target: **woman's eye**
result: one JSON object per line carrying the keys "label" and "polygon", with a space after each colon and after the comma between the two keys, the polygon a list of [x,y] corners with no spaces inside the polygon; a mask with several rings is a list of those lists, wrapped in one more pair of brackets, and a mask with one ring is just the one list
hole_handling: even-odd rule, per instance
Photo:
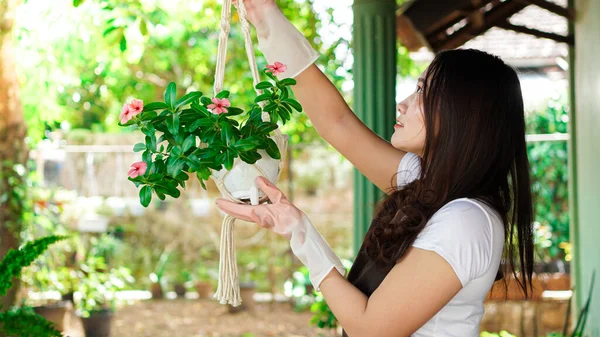
{"label": "woman's eye", "polygon": [[423,88],[419,86],[417,86],[416,92],[420,94],[423,93]]}

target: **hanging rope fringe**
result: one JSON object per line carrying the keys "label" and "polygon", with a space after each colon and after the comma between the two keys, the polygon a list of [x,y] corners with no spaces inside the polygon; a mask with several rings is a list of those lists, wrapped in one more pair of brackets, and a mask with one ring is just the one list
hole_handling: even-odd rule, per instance
{"label": "hanging rope fringe", "polygon": [[230,304],[235,307],[239,306],[242,303],[239,286],[238,273],[235,246],[235,242],[233,233],[233,229],[235,218],[229,215],[226,215],[223,221],[221,235],[220,253],[219,280],[217,291],[215,296],[219,300],[221,304]]}
{"label": "hanging rope fringe", "polygon": [[[235,307],[241,305],[242,301],[240,294],[233,228],[235,220],[231,215],[225,215],[222,225],[220,248],[219,282],[215,298],[222,304],[229,304]],[[215,74],[214,91],[216,96],[222,89],[224,81],[225,66],[232,4],[230,0],[223,0],[222,17],[221,16],[217,61]],[[238,10],[244,38],[247,55],[253,78],[254,86],[261,81],[254,53],[244,1],[238,1]],[[278,173],[275,182],[277,181],[284,167],[287,147],[287,137],[282,134],[280,130],[275,129],[273,139],[279,148],[281,156],[278,167]],[[224,197],[231,201],[240,203],[226,188],[224,182],[228,172],[219,178],[213,178],[218,188]],[[258,164],[253,165],[259,175],[268,178]],[[263,111],[261,117],[263,121],[270,122],[269,114]],[[260,108],[264,108],[264,102],[259,102]],[[238,164],[241,160],[237,158],[233,165]],[[255,89],[259,96],[263,91]]]}

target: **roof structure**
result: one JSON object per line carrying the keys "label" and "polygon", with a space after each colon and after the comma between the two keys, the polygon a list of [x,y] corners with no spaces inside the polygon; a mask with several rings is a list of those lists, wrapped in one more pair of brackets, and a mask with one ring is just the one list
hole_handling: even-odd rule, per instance
{"label": "roof structure", "polygon": [[568,22],[573,16],[571,11],[566,8],[566,0],[555,0],[551,2],[544,0],[458,0],[454,1],[432,0],[415,0],[403,6],[398,17],[398,38],[411,51],[422,50],[424,46],[429,50],[435,52],[440,50],[461,47],[480,49],[499,56],[516,67],[538,67],[553,66],[567,57],[569,44],[573,45],[573,37],[568,34]]}

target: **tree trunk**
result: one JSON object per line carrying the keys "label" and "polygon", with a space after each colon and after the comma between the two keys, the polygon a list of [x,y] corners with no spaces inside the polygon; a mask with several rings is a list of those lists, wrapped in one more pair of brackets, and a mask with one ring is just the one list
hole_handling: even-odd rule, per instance
{"label": "tree trunk", "polygon": [[[19,91],[19,83],[17,77],[15,52],[13,42],[13,29],[15,10],[22,0],[1,0],[0,5],[0,171],[0,222],[0,258],[4,257],[9,249],[18,247],[20,243],[20,231],[22,224],[23,199],[15,196],[13,192],[15,185],[25,183],[20,179],[16,179],[12,173],[16,164],[24,164],[27,158],[28,152],[25,143],[26,127],[24,121]],[[18,290],[18,285],[16,281],[14,286],[1,301],[1,305],[6,309],[14,304]]]}

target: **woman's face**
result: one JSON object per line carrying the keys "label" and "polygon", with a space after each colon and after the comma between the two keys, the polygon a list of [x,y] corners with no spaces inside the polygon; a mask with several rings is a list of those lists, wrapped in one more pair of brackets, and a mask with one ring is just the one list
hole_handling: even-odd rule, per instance
{"label": "woman's face", "polygon": [[422,156],[424,148],[426,135],[423,108],[423,78],[420,76],[415,92],[396,105],[398,114],[395,126],[395,131],[391,138],[391,143],[395,148]]}

